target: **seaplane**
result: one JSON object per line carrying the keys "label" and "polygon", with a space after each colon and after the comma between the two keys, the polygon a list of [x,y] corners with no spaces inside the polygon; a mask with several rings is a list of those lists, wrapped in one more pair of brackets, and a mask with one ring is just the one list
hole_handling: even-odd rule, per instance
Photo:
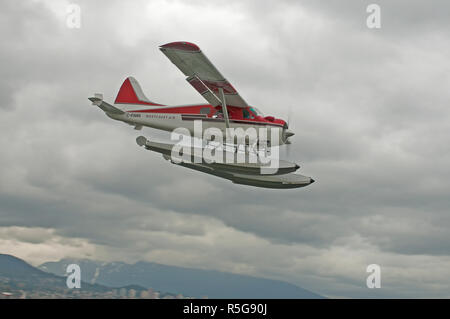
{"label": "seaplane", "polygon": [[[281,189],[305,187],[315,182],[312,178],[298,174],[299,165],[274,157],[263,155],[274,154],[273,149],[278,150],[279,146],[291,143],[290,139],[294,134],[289,128],[288,122],[273,116],[266,116],[257,108],[248,104],[231,84],[216,68],[196,44],[182,41],[169,43],[158,47],[162,52],[186,77],[187,81],[208,103],[184,105],[165,105],[151,101],[147,98],[137,80],[133,77],[126,78],[119,90],[113,105],[104,101],[102,94],[97,93],[88,99],[110,118],[131,125],[137,130],[147,127],[170,132],[181,132],[183,136],[199,137],[203,142],[186,145],[159,142],[142,136],[137,137],[136,142],[147,150],[162,154],[163,158],[174,164],[226,179],[238,184],[267,188],[276,188]],[[211,158],[205,158],[205,154],[216,154]],[[173,154],[178,145],[176,156]]]}

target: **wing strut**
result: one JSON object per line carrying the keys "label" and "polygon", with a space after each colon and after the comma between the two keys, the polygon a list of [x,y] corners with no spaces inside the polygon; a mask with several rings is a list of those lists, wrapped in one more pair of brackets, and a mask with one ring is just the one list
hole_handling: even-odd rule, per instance
{"label": "wing strut", "polygon": [[226,127],[227,129],[230,127],[229,120],[228,112],[225,98],[224,91],[222,87],[219,87],[219,92],[222,106],[222,110],[224,115]]}

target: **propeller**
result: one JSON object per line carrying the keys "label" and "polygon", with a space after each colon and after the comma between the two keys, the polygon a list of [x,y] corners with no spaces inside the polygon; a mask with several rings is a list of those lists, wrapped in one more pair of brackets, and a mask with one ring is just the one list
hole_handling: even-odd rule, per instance
{"label": "propeller", "polygon": [[288,113],[287,122],[288,128],[289,126],[292,113],[292,106],[290,105],[288,109]]}
{"label": "propeller", "polygon": [[287,120],[287,127],[283,129],[283,140],[286,145],[286,154],[288,158],[290,158],[290,154],[291,146],[290,146],[292,143],[290,139],[291,135],[292,136],[296,134],[289,130],[290,126],[290,121],[292,113],[292,108],[293,107],[289,106]]}
{"label": "propeller", "polygon": [[294,135],[295,135],[295,133],[286,128],[284,128],[283,131],[283,142],[286,144],[291,144],[291,142],[289,138]]}

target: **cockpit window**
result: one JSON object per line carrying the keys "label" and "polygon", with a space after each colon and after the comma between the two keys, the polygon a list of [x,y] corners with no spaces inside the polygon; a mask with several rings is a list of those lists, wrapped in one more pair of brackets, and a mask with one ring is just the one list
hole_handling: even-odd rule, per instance
{"label": "cockpit window", "polygon": [[262,117],[264,116],[262,112],[258,109],[254,107],[252,107],[250,108],[251,112],[256,116],[254,117],[258,116],[262,116]]}

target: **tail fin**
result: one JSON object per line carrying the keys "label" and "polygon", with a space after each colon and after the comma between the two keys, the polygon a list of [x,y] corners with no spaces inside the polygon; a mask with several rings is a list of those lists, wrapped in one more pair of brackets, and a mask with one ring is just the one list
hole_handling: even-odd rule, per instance
{"label": "tail fin", "polygon": [[148,106],[163,106],[160,104],[154,103],[147,98],[143,92],[140,85],[134,77],[128,77],[123,83],[119,91],[114,104],[128,104]]}

